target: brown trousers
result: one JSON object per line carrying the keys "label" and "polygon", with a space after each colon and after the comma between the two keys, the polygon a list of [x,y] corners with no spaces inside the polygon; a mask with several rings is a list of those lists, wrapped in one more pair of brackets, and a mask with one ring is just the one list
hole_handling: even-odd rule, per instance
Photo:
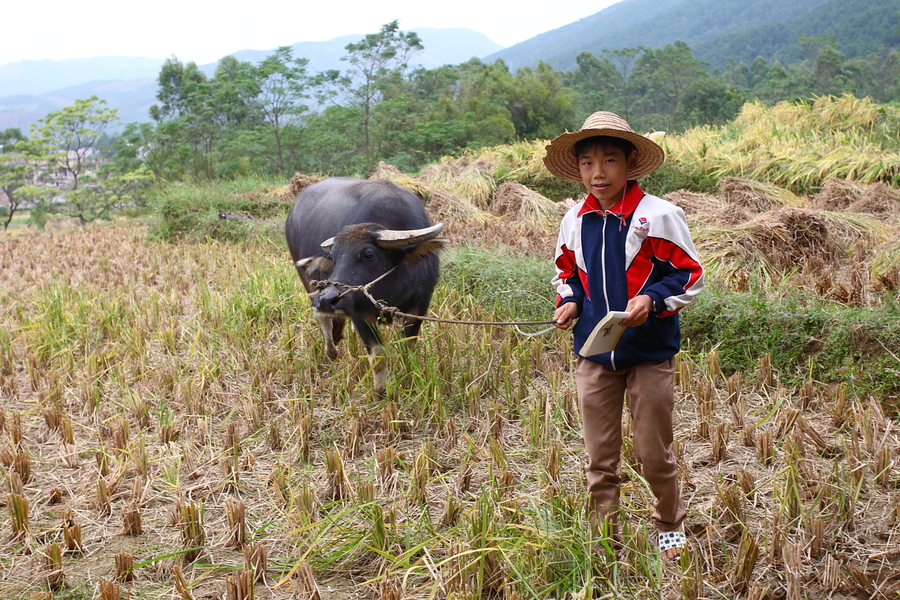
{"label": "brown trousers", "polygon": [[622,442],[622,420],[626,389],[632,421],[632,438],[635,457],[641,464],[641,471],[656,498],[652,518],[658,530],[664,532],[678,529],[687,514],[679,492],[676,459],[673,452],[673,414],[674,404],[673,371],[674,360],[642,363],[622,371],[611,371],[589,360],[578,358],[576,366],[576,384],[587,452],[589,460],[586,470],[587,486],[592,498],[592,522],[606,518],[614,520],[619,506],[621,480],[618,469]]}

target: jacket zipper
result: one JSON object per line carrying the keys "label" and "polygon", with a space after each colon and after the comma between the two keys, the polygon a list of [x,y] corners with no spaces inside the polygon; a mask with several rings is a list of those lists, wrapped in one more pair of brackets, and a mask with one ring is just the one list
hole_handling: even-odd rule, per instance
{"label": "jacket zipper", "polygon": [[[610,305],[607,290],[606,267],[606,254],[605,250],[606,242],[606,232],[607,218],[610,213],[604,211],[603,216],[603,223],[601,241],[601,273],[603,289],[603,294],[606,307],[608,312],[610,309]],[[615,352],[613,349],[610,353],[610,359],[612,370],[616,370],[615,365]]]}

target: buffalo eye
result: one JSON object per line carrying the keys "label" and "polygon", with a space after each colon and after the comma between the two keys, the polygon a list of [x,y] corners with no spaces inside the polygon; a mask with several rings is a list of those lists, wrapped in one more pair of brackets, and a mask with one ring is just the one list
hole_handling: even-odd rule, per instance
{"label": "buffalo eye", "polygon": [[359,256],[360,260],[370,261],[374,259],[375,255],[372,249],[367,248],[361,252]]}

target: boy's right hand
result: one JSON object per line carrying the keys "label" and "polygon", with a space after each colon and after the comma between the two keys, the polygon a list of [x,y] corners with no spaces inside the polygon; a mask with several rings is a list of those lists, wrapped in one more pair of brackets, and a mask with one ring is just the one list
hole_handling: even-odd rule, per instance
{"label": "boy's right hand", "polygon": [[578,308],[576,302],[567,302],[556,309],[553,319],[554,321],[554,326],[560,329],[566,329],[571,326],[573,321],[578,315]]}

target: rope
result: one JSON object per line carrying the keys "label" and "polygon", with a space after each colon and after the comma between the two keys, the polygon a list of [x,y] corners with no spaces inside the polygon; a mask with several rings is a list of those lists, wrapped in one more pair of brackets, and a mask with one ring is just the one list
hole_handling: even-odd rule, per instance
{"label": "rope", "polygon": [[525,332],[520,329],[519,325],[543,325],[554,324],[555,320],[527,321],[486,321],[446,319],[421,315],[416,315],[400,311],[397,307],[389,306],[382,300],[374,298],[369,291],[369,288],[395,270],[396,266],[367,284],[358,286],[352,286],[329,280],[313,280],[309,284],[319,290],[331,285],[345,288],[339,297],[355,291],[362,292],[380,311],[393,317],[401,317],[439,323],[484,326],[514,326],[520,334],[529,337],[534,337],[548,333],[554,330],[554,326],[534,332]]}

